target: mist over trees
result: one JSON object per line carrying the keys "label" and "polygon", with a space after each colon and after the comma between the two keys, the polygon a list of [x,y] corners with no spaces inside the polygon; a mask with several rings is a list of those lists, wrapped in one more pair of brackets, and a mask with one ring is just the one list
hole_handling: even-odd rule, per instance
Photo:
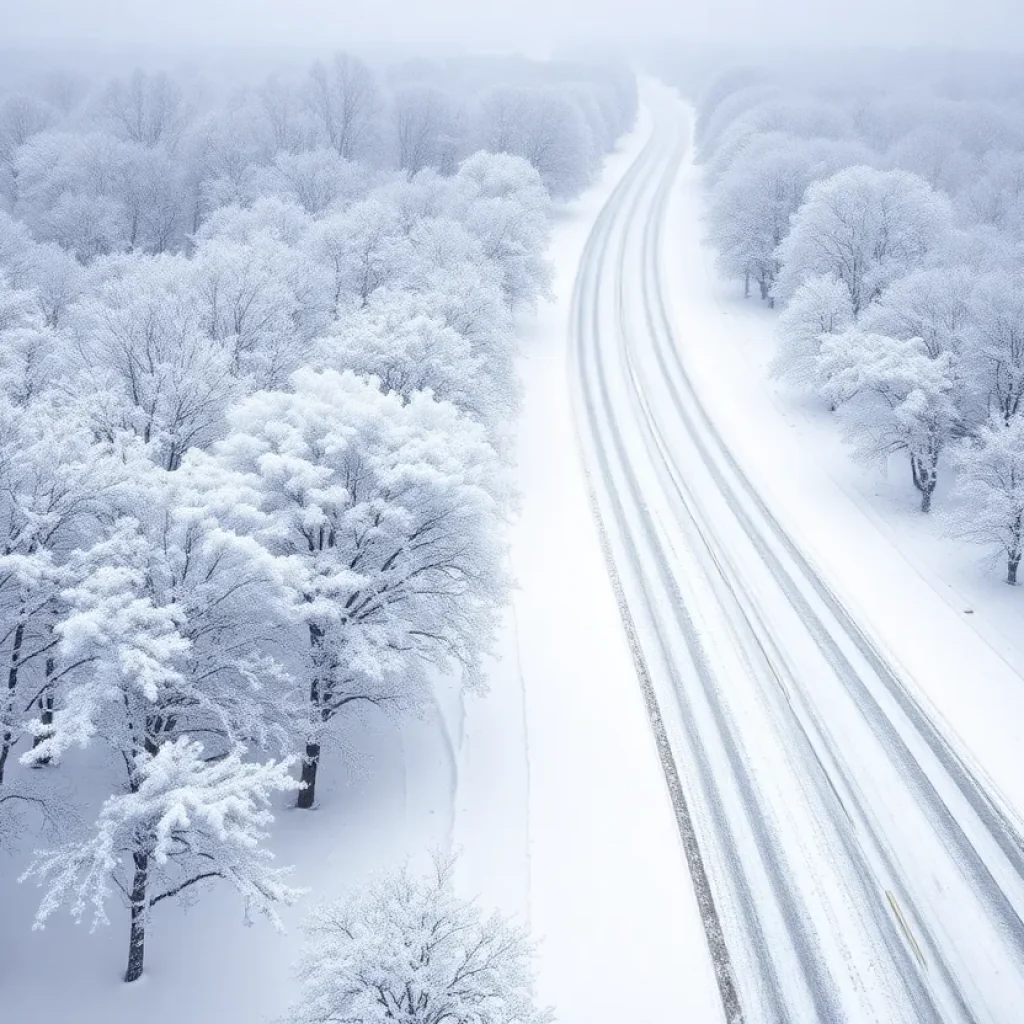
{"label": "mist over trees", "polygon": [[1019,416],[1024,410],[1024,223],[1021,218],[1024,189],[1024,100],[1019,79],[1008,66],[967,67],[958,77],[923,65],[916,78],[890,60],[870,83],[851,66],[795,71],[739,69],[722,74],[704,90],[695,131],[708,194],[707,227],[723,275],[741,281],[747,296],[755,283],[762,301],[781,304],[775,372],[793,386],[821,398],[839,417],[856,454],[867,461],[904,453],[922,510],[928,512],[941,474],[955,474],[951,529],[1003,555],[1007,582],[1016,583],[1021,551]]}
{"label": "mist over trees", "polygon": [[613,68],[569,62],[535,63],[513,58],[465,58],[375,68],[357,56],[340,52],[301,71],[290,68],[241,85],[194,73],[179,82],[168,72],[137,69],[107,82],[80,83],[61,106],[50,100],[49,76],[24,72],[17,92],[0,99],[0,207],[28,226],[37,241],[55,241],[83,260],[120,251],[187,251],[192,236],[218,207],[272,195],[295,202],[312,214],[366,189],[368,180],[400,171],[411,177],[429,168],[448,176],[470,155],[481,150],[523,157],[536,168],[547,191],[556,199],[572,198],[590,181],[602,157],[634,119],[637,100],[633,76]]}
{"label": "mist over trees", "polygon": [[[510,438],[518,406],[515,321],[548,295],[552,273],[546,255],[554,203],[578,196],[637,113],[636,84],[625,70],[583,63],[477,58],[382,67],[344,52],[247,82],[143,68],[110,79],[32,73],[0,99],[0,634],[0,848],[43,845],[23,877],[42,886],[40,925],[60,908],[105,924],[111,903],[123,902],[130,941],[126,981],[144,972],[147,930],[165,901],[197,898],[213,881],[227,882],[249,910],[271,919],[300,895],[265,846],[281,792],[310,809],[335,726],[356,707],[391,716],[417,712],[440,671],[475,689],[507,592],[503,531],[511,507]],[[501,929],[493,932],[494,991],[517,989],[527,947]],[[84,757],[104,765],[112,789],[97,796],[67,785]],[[445,875],[413,901],[441,900],[441,913],[477,926],[451,896]]]}

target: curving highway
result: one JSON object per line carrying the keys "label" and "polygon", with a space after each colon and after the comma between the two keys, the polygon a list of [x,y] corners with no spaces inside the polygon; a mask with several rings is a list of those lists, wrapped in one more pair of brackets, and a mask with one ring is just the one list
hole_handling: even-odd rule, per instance
{"label": "curving highway", "polygon": [[690,154],[690,116],[683,105],[659,93],[649,101],[654,124],[648,144],[617,187],[593,228],[578,273],[572,307],[572,376],[580,443],[605,548],[697,894],[726,1020],[748,1024],[1024,1023],[1024,842],[879,651],[774,517],[728,449],[692,386],[676,340],[688,326],[669,317],[662,253],[672,188]]}

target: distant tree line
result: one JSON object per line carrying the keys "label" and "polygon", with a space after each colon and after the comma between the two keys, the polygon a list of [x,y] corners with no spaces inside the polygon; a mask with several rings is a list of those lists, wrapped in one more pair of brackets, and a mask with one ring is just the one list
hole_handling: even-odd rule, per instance
{"label": "distant tree line", "polygon": [[637,95],[631,75],[581,64],[538,64],[520,61],[425,63],[378,69],[344,52],[317,62],[303,74],[274,74],[258,85],[230,89],[190,77],[179,83],[169,73],[139,71],[102,85],[68,76],[43,77],[35,92],[13,93],[0,98],[0,207],[27,226],[37,241],[55,243],[82,261],[120,251],[168,252],[186,250],[202,224],[219,207],[269,196],[291,199],[315,215],[369,177],[398,170],[411,178],[427,168],[449,176],[468,155],[480,150],[519,156],[533,164],[553,199],[570,199],[587,186],[602,158],[635,117]]}

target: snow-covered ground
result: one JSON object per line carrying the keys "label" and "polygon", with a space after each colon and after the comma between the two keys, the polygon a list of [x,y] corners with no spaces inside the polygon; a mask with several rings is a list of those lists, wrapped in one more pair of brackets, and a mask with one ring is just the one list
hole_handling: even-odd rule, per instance
{"label": "snow-covered ground", "polygon": [[[245,928],[239,898],[225,887],[214,888],[188,910],[170,903],[155,910],[148,943],[144,978],[130,986],[121,982],[128,941],[127,913],[117,905],[110,906],[111,925],[89,934],[88,921],[77,927],[65,913],[51,918],[44,931],[31,931],[41,891],[15,881],[33,843],[20,856],[0,860],[0,1021],[31,1019],[43,1024],[123,1024],[143,1017],[152,1024],[210,1024],[226,1020],[258,1024],[278,1018],[298,993],[291,971],[303,940],[299,925],[308,908],[308,900],[283,913],[288,931],[278,934],[264,921]],[[452,816],[449,762],[435,716],[397,726],[381,715],[350,723],[347,758],[327,754],[318,808],[311,812],[280,808],[270,846],[282,863],[295,865],[294,883],[311,889],[310,900],[342,896],[383,868],[401,862],[410,852],[446,845]],[[89,772],[69,763],[82,790],[89,790]]]}

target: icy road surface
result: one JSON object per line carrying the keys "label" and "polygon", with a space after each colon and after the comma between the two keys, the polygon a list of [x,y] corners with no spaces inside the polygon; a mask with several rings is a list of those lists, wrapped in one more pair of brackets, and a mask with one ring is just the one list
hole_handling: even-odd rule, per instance
{"label": "icy road surface", "polygon": [[690,155],[690,112],[664,92],[649,96],[655,126],[649,142],[609,200],[584,251],[573,302],[572,360],[577,420],[594,498],[649,707],[727,1013],[734,1021],[832,1023],[1024,1022],[1024,846],[1013,824],[801,551],[800,538],[787,535],[723,442],[691,384],[677,343],[683,325],[672,320],[662,256],[669,196]]}

